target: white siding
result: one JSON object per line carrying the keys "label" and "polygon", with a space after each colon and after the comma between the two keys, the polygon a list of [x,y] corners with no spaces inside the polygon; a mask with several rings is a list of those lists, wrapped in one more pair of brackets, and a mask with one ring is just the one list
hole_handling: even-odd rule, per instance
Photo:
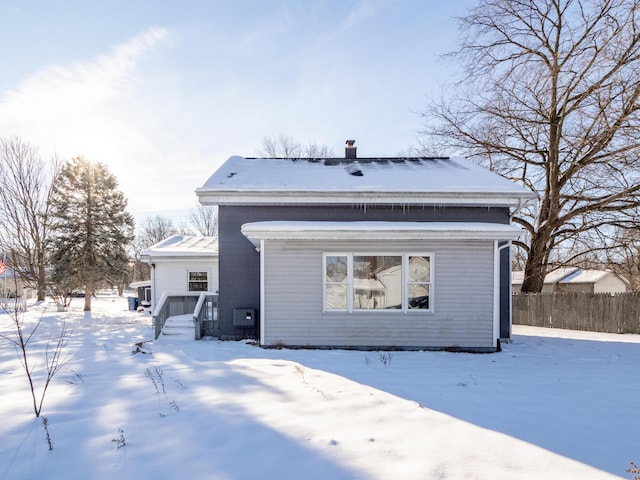
{"label": "white siding", "polygon": [[[265,286],[264,311],[261,316],[264,320],[264,345],[281,343],[291,345],[379,347],[383,346],[422,347],[464,347],[493,348],[494,269],[492,241],[404,242],[364,242],[360,244],[336,242],[268,241],[265,250]],[[406,313],[388,310],[365,312],[323,312],[322,252],[389,253],[432,253],[434,265],[433,289],[432,294],[434,311],[430,313],[415,311]]]}
{"label": "white siding", "polygon": [[623,280],[613,274],[609,274],[603,278],[594,285],[594,293],[621,293],[626,292],[627,286]]}
{"label": "white siding", "polygon": [[208,272],[209,280],[209,291],[216,293],[219,287],[218,272],[218,260],[209,258],[204,260],[160,260],[154,259],[155,268],[151,271],[152,281],[152,304],[155,305],[155,298],[159,299],[163,292],[171,294],[184,294],[188,293],[188,271],[204,271]]}

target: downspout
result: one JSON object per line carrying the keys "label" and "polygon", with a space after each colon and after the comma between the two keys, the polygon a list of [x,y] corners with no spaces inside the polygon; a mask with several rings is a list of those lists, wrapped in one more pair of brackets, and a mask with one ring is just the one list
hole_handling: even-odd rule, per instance
{"label": "downspout", "polygon": [[260,241],[260,311],[258,316],[260,323],[260,334],[259,341],[261,346],[264,346],[265,336],[265,325],[266,321],[265,308],[265,242],[263,238]]}
{"label": "downspout", "polygon": [[157,296],[156,295],[156,268],[155,263],[148,262],[151,267],[151,309],[152,313],[155,309],[156,307]]}
{"label": "downspout", "polygon": [[[498,343],[500,338],[500,295],[501,291],[500,278],[500,254],[503,249],[511,247],[511,240],[507,241],[505,244],[500,246],[498,240],[494,240],[494,304],[493,329],[494,347],[498,348],[499,347]],[[511,294],[509,297],[509,323],[511,323]],[[511,284],[511,280],[509,277],[509,293],[510,295]]]}

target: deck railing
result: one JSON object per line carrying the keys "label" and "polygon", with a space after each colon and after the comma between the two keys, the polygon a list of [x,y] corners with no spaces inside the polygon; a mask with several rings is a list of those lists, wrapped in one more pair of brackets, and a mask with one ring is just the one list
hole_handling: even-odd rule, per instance
{"label": "deck railing", "polygon": [[203,334],[205,321],[212,320],[217,320],[217,305],[218,296],[208,292],[194,293],[192,294],[169,294],[163,293],[154,309],[152,316],[156,339],[158,338],[167,319],[172,316],[192,313],[194,315],[195,327],[195,338],[200,339]]}
{"label": "deck railing", "polygon": [[199,297],[195,308],[193,314],[195,329],[195,339],[198,340],[205,334],[214,334],[215,327],[214,326],[217,321],[218,305],[218,295],[208,292],[202,292]]}

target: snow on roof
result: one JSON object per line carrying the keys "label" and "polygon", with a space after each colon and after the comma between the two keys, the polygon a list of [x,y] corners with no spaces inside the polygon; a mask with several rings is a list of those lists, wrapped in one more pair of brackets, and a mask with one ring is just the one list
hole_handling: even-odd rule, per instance
{"label": "snow on roof", "polygon": [[608,271],[594,270],[584,270],[578,269],[574,272],[573,272],[562,279],[559,283],[596,283],[613,272]]}
{"label": "snow on roof", "polygon": [[[606,270],[585,270],[575,267],[561,267],[549,273],[545,276],[544,283],[548,284],[563,283],[561,284],[578,283],[595,283],[613,272]],[[514,271],[512,274],[512,284],[523,284],[524,272],[520,271]]]}
{"label": "snow on roof", "polygon": [[[323,201],[330,203],[390,201],[401,203],[435,202],[445,199],[459,203],[465,202],[477,203],[518,205],[535,199],[536,195],[527,189],[463,158],[458,157],[426,158],[361,158],[351,159],[339,158],[309,159],[247,158],[232,155],[196,192],[202,203],[259,203],[291,201],[306,203]],[[265,196],[266,192],[278,195]]]}
{"label": "snow on roof", "polygon": [[217,256],[218,252],[218,243],[216,237],[195,236],[173,235],[141,252],[141,256],[156,257],[179,256]]}
{"label": "snow on roof", "polygon": [[374,279],[365,279],[357,278],[353,280],[353,285],[356,290],[375,291],[382,291],[386,290],[386,286],[378,280]]}

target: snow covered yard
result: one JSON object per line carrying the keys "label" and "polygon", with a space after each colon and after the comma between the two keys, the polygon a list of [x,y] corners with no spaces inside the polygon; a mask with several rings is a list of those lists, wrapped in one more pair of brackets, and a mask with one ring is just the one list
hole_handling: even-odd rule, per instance
{"label": "snow covered yard", "polygon": [[[631,478],[625,471],[631,461],[640,462],[640,337],[515,327],[514,343],[504,345],[502,353],[481,355],[441,352],[371,352],[332,350],[264,350],[242,342],[195,341],[164,337],[141,348],[149,353],[132,353],[136,343],[153,338],[149,313],[128,312],[126,298],[99,296],[90,319],[85,318],[78,301],[67,314],[46,310],[39,335],[43,339],[65,318],[73,331],[69,349],[77,355],[54,380],[45,400],[43,415],[47,417],[54,449],[49,452],[41,419],[34,419],[26,382],[13,348],[0,339],[0,479],[172,479],[251,479],[255,478],[304,479],[475,479],[578,479]],[[27,327],[43,313],[34,305],[24,317]],[[12,326],[6,315],[0,315],[0,332],[7,334]],[[41,344],[34,346],[34,356],[42,355]]]}

